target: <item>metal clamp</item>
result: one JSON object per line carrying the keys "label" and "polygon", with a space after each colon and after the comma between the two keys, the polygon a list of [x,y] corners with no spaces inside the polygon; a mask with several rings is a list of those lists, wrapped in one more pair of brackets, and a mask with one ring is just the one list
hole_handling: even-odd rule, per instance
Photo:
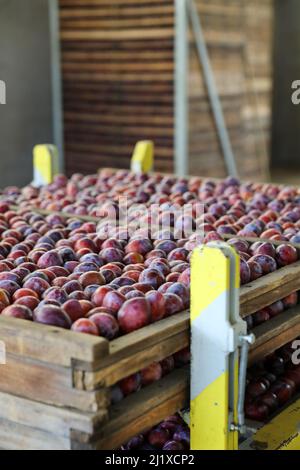
{"label": "metal clamp", "polygon": [[254,334],[240,336],[240,353],[239,376],[238,404],[238,429],[241,434],[245,434],[246,430],[245,423],[245,415],[244,411],[245,399],[246,383],[247,371],[248,357],[250,345],[254,344],[255,340]]}

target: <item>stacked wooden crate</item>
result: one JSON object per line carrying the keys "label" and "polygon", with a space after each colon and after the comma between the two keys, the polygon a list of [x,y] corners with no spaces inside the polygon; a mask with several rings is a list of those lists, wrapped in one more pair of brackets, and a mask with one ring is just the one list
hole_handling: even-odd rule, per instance
{"label": "stacked wooden crate", "polygon": [[117,168],[128,167],[133,147],[136,141],[146,138],[155,140],[156,146],[156,159],[158,168],[166,170],[172,168],[173,150],[173,71],[174,4],[172,0],[141,0],[137,2],[130,0],[60,0],[60,12],[61,28],[66,160],[66,168],[68,173],[80,171],[85,172],[95,171],[98,166],[108,165]]}
{"label": "stacked wooden crate", "polygon": [[[240,175],[244,178],[260,179],[268,177],[271,100],[272,71],[271,67],[272,53],[272,32],[273,0],[263,0],[259,2],[246,2],[242,0],[216,0],[209,2],[197,0],[197,5],[205,35],[218,90],[220,95],[226,122],[228,128]],[[224,162],[222,158],[214,121],[202,76],[202,72],[191,36],[190,108],[190,173],[222,176],[226,174]]]}
{"label": "stacked wooden crate", "polygon": [[[205,37],[218,91],[220,96],[226,121],[235,154],[239,155],[243,150],[242,133],[242,115],[244,92],[244,68],[243,59],[244,33],[241,28],[242,4],[240,0],[227,1],[219,0],[212,2],[207,2],[203,0],[196,0],[199,14]],[[199,173],[206,175],[222,176],[226,174],[226,170],[220,147],[214,119],[209,101],[201,67],[194,44],[194,36],[191,34],[190,41],[189,111],[190,119],[189,135],[190,143],[190,174]]]}
{"label": "stacked wooden crate", "polygon": [[[133,146],[138,139],[154,139],[156,146],[156,170],[170,172],[174,171],[174,37],[175,31],[174,16],[175,4],[174,0],[67,0],[60,0],[66,158],[67,173],[79,171],[86,173],[93,171],[99,166],[127,167]],[[273,0],[249,2],[242,0],[195,0],[198,7],[234,151],[236,155],[240,174],[243,178],[266,179],[268,175],[268,148],[271,102],[270,98],[271,82],[271,44]],[[226,172],[200,64],[196,54],[193,38],[190,34],[191,45],[189,89],[190,120],[189,141],[190,165],[189,172],[205,175],[224,176]]]}

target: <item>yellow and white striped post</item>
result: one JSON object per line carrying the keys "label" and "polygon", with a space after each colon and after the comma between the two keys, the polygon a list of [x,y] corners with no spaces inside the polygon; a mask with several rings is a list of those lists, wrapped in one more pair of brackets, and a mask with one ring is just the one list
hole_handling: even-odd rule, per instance
{"label": "yellow and white striped post", "polygon": [[239,429],[238,416],[238,383],[239,377],[238,350],[240,339],[247,331],[246,323],[239,317],[239,258],[234,249],[224,243],[214,242],[194,249],[191,261],[191,330],[192,336],[191,351],[192,355],[191,376],[191,446],[192,450],[237,450]]}
{"label": "yellow and white striped post", "polygon": [[153,170],[154,158],[154,143],[151,141],[139,141],[136,145],[132,156],[131,163],[131,170],[136,173],[147,173]]}
{"label": "yellow and white striped post", "polygon": [[59,155],[57,147],[53,145],[47,144],[41,145],[36,145],[33,150],[33,169],[34,175],[33,186],[40,186],[49,184],[53,181],[53,177],[58,174],[59,164]]}

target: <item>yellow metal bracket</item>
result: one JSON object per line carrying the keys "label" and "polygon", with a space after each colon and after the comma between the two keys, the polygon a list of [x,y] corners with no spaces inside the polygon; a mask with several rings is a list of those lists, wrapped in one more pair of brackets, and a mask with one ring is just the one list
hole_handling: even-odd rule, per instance
{"label": "yellow metal bracket", "polygon": [[136,144],[131,161],[131,170],[136,173],[147,173],[153,170],[154,156],[154,143],[151,141],[140,141]]}
{"label": "yellow metal bracket", "polygon": [[191,264],[191,323],[192,341],[191,350],[192,354],[191,377],[191,446],[193,450],[237,450],[239,432],[243,423],[243,413],[239,417],[238,408],[239,399],[243,396],[242,387],[239,394],[239,348],[247,332],[246,323],[239,317],[239,258],[233,248],[224,243],[213,242],[195,249],[192,255]]}
{"label": "yellow metal bracket", "polygon": [[292,404],[267,424],[260,428],[251,439],[252,442],[249,447],[254,450],[300,450],[300,400],[298,400]]}
{"label": "yellow metal bracket", "polygon": [[33,185],[40,186],[49,184],[53,181],[53,177],[58,173],[59,163],[59,156],[57,147],[53,145],[48,144],[44,144],[35,146],[33,150],[33,164],[34,176]]}

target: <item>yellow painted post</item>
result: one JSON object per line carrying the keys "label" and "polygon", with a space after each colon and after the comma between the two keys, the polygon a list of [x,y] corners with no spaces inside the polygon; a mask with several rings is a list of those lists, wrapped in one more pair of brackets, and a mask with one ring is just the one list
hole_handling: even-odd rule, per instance
{"label": "yellow painted post", "polygon": [[57,147],[53,145],[48,144],[44,144],[35,146],[33,150],[33,161],[34,177],[33,184],[36,186],[40,186],[49,184],[53,181],[53,177],[58,173],[59,163],[59,156]]}
{"label": "yellow painted post", "polygon": [[246,324],[239,318],[239,258],[234,250],[225,243],[213,243],[194,249],[191,260],[191,327],[192,337],[191,350],[192,354],[191,375],[191,450],[238,450],[238,414],[237,410],[238,396],[238,351],[240,336],[246,334]]}
{"label": "yellow painted post", "polygon": [[147,173],[153,170],[154,157],[154,143],[151,141],[140,141],[136,144],[131,161],[131,170],[136,173]]}

